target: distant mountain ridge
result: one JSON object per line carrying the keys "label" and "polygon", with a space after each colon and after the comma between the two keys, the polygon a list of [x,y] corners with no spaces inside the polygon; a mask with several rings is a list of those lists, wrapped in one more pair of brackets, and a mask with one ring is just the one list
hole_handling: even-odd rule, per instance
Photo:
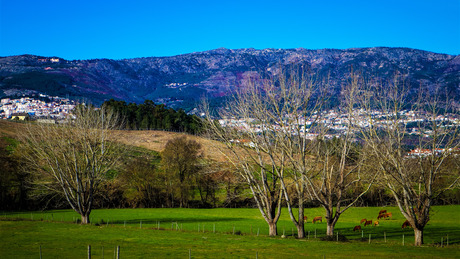
{"label": "distant mountain ridge", "polygon": [[421,83],[429,87],[439,86],[458,102],[460,97],[460,55],[441,54],[408,48],[375,47],[371,48],[310,50],[301,48],[295,49],[227,49],[223,48],[168,57],[152,57],[117,60],[105,59],[83,60],[67,60],[57,57],[46,57],[27,55],[0,57],[0,97],[26,93],[27,94],[38,92],[50,95],[68,95],[78,98],[86,98],[97,104],[111,98],[138,103],[148,99],[174,107],[190,108],[202,97],[217,98],[226,96],[232,92],[254,73],[272,73],[280,67],[288,67],[294,65],[300,65],[320,75],[330,75],[331,83],[338,92],[348,77],[351,69],[382,80],[388,80],[397,72],[407,74],[411,87],[418,88]]}

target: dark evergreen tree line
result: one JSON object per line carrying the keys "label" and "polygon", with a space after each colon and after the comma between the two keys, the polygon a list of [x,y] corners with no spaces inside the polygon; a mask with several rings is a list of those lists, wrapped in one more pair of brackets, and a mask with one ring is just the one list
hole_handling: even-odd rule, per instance
{"label": "dark evergreen tree line", "polygon": [[201,120],[198,116],[192,115],[187,115],[184,110],[180,109],[177,111],[171,108],[167,108],[164,104],[155,104],[152,100],[147,100],[141,104],[132,103],[128,104],[123,101],[117,101],[112,99],[103,103],[107,108],[111,108],[120,115],[120,126],[125,129],[144,130],[146,129],[151,130],[162,130],[186,132],[192,134],[196,134],[201,132],[202,126]]}

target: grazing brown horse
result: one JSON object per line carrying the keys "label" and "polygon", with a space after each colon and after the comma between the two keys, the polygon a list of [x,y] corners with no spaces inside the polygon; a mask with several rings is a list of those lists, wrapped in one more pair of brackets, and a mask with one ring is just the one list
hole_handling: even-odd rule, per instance
{"label": "grazing brown horse", "polygon": [[359,225],[358,225],[354,227],[353,231],[356,231],[361,230],[361,226]]}
{"label": "grazing brown horse", "polygon": [[366,222],[368,220],[364,218],[365,219],[361,219],[360,224],[362,224]]}
{"label": "grazing brown horse", "polygon": [[374,227],[377,226],[379,226],[379,221],[375,221],[374,223]]}
{"label": "grazing brown horse", "polygon": [[322,224],[322,217],[321,216],[317,216],[316,218],[315,216],[312,222],[313,223],[318,222],[316,221],[320,221]]}
{"label": "grazing brown horse", "polygon": [[387,210],[380,210],[379,215],[386,213],[387,213]]}
{"label": "grazing brown horse", "polygon": [[371,220],[366,220],[365,224],[364,225],[364,226],[371,225],[372,226],[373,221]]}
{"label": "grazing brown horse", "polygon": [[389,212],[385,214],[384,218],[390,218],[391,220],[392,216],[392,214],[393,213]]}
{"label": "grazing brown horse", "polygon": [[411,227],[412,229],[412,227],[409,221],[407,219],[402,225],[402,229],[409,227]]}
{"label": "grazing brown horse", "polygon": [[307,222],[307,216],[304,216],[304,222]]}
{"label": "grazing brown horse", "polygon": [[382,214],[379,214],[377,218],[377,220],[381,220],[379,219],[384,218],[386,217],[386,213]]}

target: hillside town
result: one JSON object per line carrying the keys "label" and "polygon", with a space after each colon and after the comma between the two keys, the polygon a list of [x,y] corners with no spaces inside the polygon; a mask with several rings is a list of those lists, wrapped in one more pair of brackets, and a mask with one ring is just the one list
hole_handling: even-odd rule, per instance
{"label": "hillside town", "polygon": [[[396,114],[387,114],[377,111],[368,112],[364,110],[355,110],[353,115],[339,113],[335,110],[330,110],[317,113],[307,118],[291,118],[287,115],[283,120],[284,125],[275,124],[267,125],[259,122],[253,118],[224,118],[219,120],[219,124],[223,127],[230,127],[242,132],[261,133],[265,131],[288,132],[293,135],[299,135],[306,139],[313,140],[319,137],[330,139],[347,134],[352,134],[359,135],[363,129],[370,127],[378,127],[382,128],[386,127],[392,123],[391,119],[396,115],[398,117],[405,134],[419,136],[423,138],[430,138],[433,134],[432,130],[426,124],[429,118],[427,114],[420,113],[410,110],[403,110]],[[442,128],[447,127],[459,127],[460,123],[460,118],[452,114],[442,114],[435,118],[436,123]],[[459,152],[457,150],[438,148],[435,150],[416,148],[408,152],[407,156],[412,157],[435,155],[445,152]],[[251,147],[255,147],[256,144],[247,139],[233,139],[231,142]]]}
{"label": "hillside town", "polygon": [[63,120],[68,116],[71,110],[75,107],[76,103],[68,98],[56,97],[40,94],[39,98],[25,97],[15,99],[9,98],[0,99],[0,119],[16,119],[20,120],[29,119],[42,119]]}
{"label": "hillside town", "polygon": [[[369,127],[371,124],[378,127],[390,124],[389,119],[395,114],[386,114],[376,111],[369,112],[362,110],[355,110],[352,116],[340,113],[335,110],[324,111],[319,114],[315,114],[308,118],[301,118],[289,119],[287,115],[285,121],[285,126],[277,125],[266,126],[259,123],[253,118],[225,118],[219,120],[220,125],[224,127],[233,127],[242,131],[261,132],[265,130],[284,131],[291,131],[295,135],[297,132],[304,133],[307,138],[316,138],[318,134],[311,131],[311,125],[315,124],[323,126],[328,129],[324,137],[329,138],[345,134],[350,131],[358,134],[360,129]],[[413,135],[422,135],[426,137],[430,136],[431,130],[426,129],[424,130],[419,127],[426,120],[428,115],[415,112],[411,110],[402,110],[396,115],[400,118],[400,122],[405,124],[406,133]],[[442,124],[442,127],[460,126],[460,118],[451,114],[443,114],[436,117],[436,121]],[[348,127],[349,123],[354,126],[349,131]]]}

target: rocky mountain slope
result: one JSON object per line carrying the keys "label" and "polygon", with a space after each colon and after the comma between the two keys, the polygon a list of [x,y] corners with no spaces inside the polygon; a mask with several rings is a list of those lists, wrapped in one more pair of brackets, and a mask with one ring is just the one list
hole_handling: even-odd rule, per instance
{"label": "rocky mountain slope", "polygon": [[202,97],[219,98],[227,95],[242,84],[247,78],[256,73],[273,73],[281,67],[300,65],[320,75],[330,75],[334,90],[338,92],[349,75],[351,68],[377,80],[389,80],[396,73],[406,74],[411,87],[418,88],[421,83],[429,87],[437,86],[445,90],[458,101],[460,97],[460,55],[456,56],[406,48],[393,48],[379,47],[341,50],[333,49],[310,50],[304,49],[265,49],[261,50],[251,49],[219,49],[168,57],[156,57],[115,60],[106,59],[84,60],[66,60],[56,57],[43,57],[31,55],[0,57],[0,97],[21,94],[43,93],[51,95],[69,95],[75,98],[86,98],[97,104],[111,98],[124,100],[128,102],[142,102],[149,99],[175,107],[190,108]]}

